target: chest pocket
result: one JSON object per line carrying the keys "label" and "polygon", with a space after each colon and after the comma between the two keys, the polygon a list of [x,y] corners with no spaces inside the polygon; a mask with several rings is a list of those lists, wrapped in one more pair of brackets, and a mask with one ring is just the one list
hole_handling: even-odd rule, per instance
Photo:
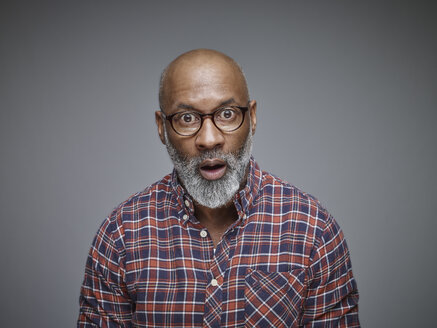
{"label": "chest pocket", "polygon": [[296,269],[289,272],[268,272],[249,269],[245,280],[245,323],[246,327],[273,327],[277,328],[284,327],[297,327],[305,290],[304,280],[305,276],[304,269]]}

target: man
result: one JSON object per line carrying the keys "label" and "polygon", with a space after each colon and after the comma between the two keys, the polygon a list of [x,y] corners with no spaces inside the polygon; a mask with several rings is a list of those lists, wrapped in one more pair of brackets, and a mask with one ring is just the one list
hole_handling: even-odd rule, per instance
{"label": "man", "polygon": [[252,138],[256,128],[256,101],[250,100],[245,78],[240,68],[230,57],[213,50],[199,49],[182,54],[163,71],[160,87],[160,110],[155,113],[160,140],[165,144],[175,167],[174,172],[130,198],[115,209],[98,231],[88,258],[80,299],[79,327],[332,327],[359,327],[357,287],[352,274],[348,250],[341,231],[332,217],[314,198],[279,179],[261,170],[251,155]]}

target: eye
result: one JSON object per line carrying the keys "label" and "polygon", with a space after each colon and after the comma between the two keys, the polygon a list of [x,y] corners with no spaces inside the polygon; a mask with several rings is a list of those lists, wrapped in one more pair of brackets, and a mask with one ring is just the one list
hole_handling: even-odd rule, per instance
{"label": "eye", "polygon": [[218,118],[221,120],[231,120],[235,118],[236,114],[235,110],[231,108],[224,108],[218,112]]}
{"label": "eye", "polygon": [[190,123],[195,119],[194,115],[190,113],[186,113],[181,116],[181,120],[182,119],[184,123]]}
{"label": "eye", "polygon": [[195,124],[198,124],[200,117],[193,112],[183,112],[177,114],[174,119],[174,123],[177,124],[187,126]]}

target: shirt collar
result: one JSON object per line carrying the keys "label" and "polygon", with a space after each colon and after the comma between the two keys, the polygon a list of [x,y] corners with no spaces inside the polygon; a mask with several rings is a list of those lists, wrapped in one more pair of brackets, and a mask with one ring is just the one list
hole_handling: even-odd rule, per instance
{"label": "shirt collar", "polygon": [[245,187],[238,192],[235,197],[234,202],[238,210],[238,205],[242,206],[241,207],[242,214],[247,214],[250,207],[258,194],[261,186],[262,180],[262,172],[252,156],[249,163],[249,170]]}
{"label": "shirt collar", "polygon": [[[238,214],[242,217],[246,217],[250,207],[258,194],[262,181],[262,172],[252,155],[249,162],[249,167],[247,179],[245,187],[238,192],[234,197],[234,201]],[[183,212],[187,213],[186,222],[194,213],[194,206],[192,198],[178,180],[176,170],[174,169],[171,175],[170,183],[175,194],[178,203]]]}

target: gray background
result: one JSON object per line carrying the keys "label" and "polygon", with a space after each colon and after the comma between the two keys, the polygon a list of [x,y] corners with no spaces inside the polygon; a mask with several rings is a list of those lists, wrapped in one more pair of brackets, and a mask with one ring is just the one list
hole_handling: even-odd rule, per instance
{"label": "gray background", "polygon": [[346,235],[361,296],[360,317],[364,327],[428,327],[434,324],[436,281],[435,229],[436,164],[436,5],[431,1],[310,1],[69,1],[2,1],[0,11],[1,196],[1,326],[6,327],[74,327],[78,311],[78,297],[88,250],[98,226],[116,205],[169,172],[172,166],[157,136],[153,112],[158,106],[157,98],[159,73],[176,55],[193,48],[204,47],[217,49],[229,54],[242,64],[247,76],[252,98],[258,100],[258,128],[255,136],[254,155],[262,167],[317,197],[337,219]]}

